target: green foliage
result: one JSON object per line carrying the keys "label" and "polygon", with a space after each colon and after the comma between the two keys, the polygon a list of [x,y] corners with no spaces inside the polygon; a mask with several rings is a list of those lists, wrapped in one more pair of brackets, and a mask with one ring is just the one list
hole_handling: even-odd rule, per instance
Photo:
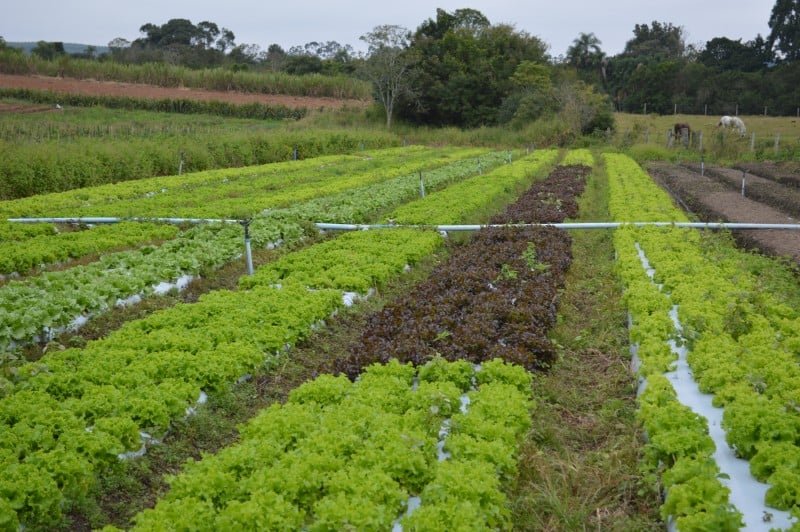
{"label": "green foliage", "polygon": [[[514,161],[509,165],[504,165],[485,175],[480,175],[434,194],[428,194],[423,200],[400,207],[389,217],[399,223],[439,225],[459,223],[467,217],[479,213],[480,208],[488,203],[497,202],[530,182],[536,176],[542,174],[544,170],[554,163],[559,153],[554,150],[539,150],[530,155]],[[441,209],[443,204],[449,205],[449,209]]]}
{"label": "green foliage", "polygon": [[23,89],[1,88],[0,97],[21,99],[39,103],[66,105],[78,107],[102,106],[111,109],[144,110],[159,112],[194,114],[207,114],[230,117],[266,120],[298,119],[305,116],[308,111],[304,108],[290,108],[283,106],[258,103],[235,104],[217,100],[169,99],[152,99],[104,95],[100,96],[92,95]]}
{"label": "green foliage", "polygon": [[[149,247],[104,256],[98,262],[59,272],[48,272],[24,282],[14,281],[0,287],[0,312],[5,326],[0,329],[0,349],[7,350],[12,342],[26,341],[53,328],[66,326],[77,316],[101,312],[132,294],[148,294],[160,282],[219,268],[241,254],[241,228],[235,225],[206,224],[185,231],[176,238],[155,249]],[[269,210],[255,218],[250,228],[252,244],[259,247],[296,242],[306,234],[308,221],[324,221],[344,223],[368,221],[371,217],[415,196],[418,192],[418,170],[432,163],[423,156],[421,160],[378,171],[383,182],[374,183],[376,175],[373,170],[344,181],[346,187],[320,199],[314,195],[333,192],[318,184],[304,185],[306,200],[284,208]],[[479,158],[471,158],[477,151],[456,149],[452,154],[444,153],[428,172],[429,185],[433,190],[474,173],[478,162],[487,168],[503,161],[503,153],[489,154]],[[404,150],[390,150],[387,160],[378,156],[377,165],[381,166],[401,155]],[[366,278],[385,279],[390,269],[374,273],[367,271]],[[307,169],[317,166],[315,160],[298,164]],[[69,192],[68,199],[81,199],[82,192]],[[42,198],[17,201],[28,205],[40,202]],[[194,181],[208,180],[208,175],[188,179]],[[332,164],[328,169],[335,176],[338,169]],[[354,277],[343,271],[344,276],[352,281]],[[409,260],[420,256],[409,252]],[[47,208],[46,200],[39,208]]]}
{"label": "green foliage", "polygon": [[[771,484],[765,503],[784,509],[796,505],[800,426],[796,413],[800,375],[796,360],[796,343],[800,334],[797,310],[784,302],[787,296],[764,290],[753,264],[728,244],[712,246],[699,234],[680,230],[628,229],[616,232],[615,241],[620,257],[621,275],[632,295],[626,301],[633,302],[641,297],[646,302],[630,307],[633,321],[632,340],[639,342],[648,384],[642,399],[641,415],[649,436],[647,452],[651,469],[662,465],[671,471],[664,473],[664,483],[684,483],[678,491],[668,486],[664,514],[686,513],[686,519],[678,518],[678,525],[691,529],[704,526],[722,530],[738,527],[738,520],[720,504],[725,497],[710,477],[713,471],[706,462],[713,446],[705,434],[704,423],[671,399],[674,395],[667,381],[653,372],[662,370],[666,356],[657,348],[671,336],[666,314],[673,303],[679,305],[680,320],[690,348],[688,362],[702,392],[714,394],[714,405],[724,407],[723,420],[727,440],[740,457],[750,459],[754,476]],[[612,214],[623,220],[683,218],[649,176],[623,155],[605,154],[611,185]],[[633,243],[641,244],[665,292],[646,292],[644,275]],[[680,465],[683,459],[696,460]],[[720,502],[715,509],[708,506]]]}
{"label": "green foliage", "polygon": [[[436,461],[437,435],[454,408],[440,408],[446,403],[457,405],[462,386],[472,378],[472,367],[464,362],[449,363],[438,360],[420,369],[421,375],[436,376],[415,386],[415,368],[395,362],[370,366],[354,384],[342,377],[323,376],[298,388],[284,405],[273,405],[242,428],[242,441],[198,462],[188,464],[183,473],[171,479],[172,489],[152,508],[136,516],[137,529],[194,528],[210,523],[260,528],[301,528],[303,524],[310,530],[358,529],[371,530],[388,529],[403,513],[410,495],[420,492],[423,506],[402,519],[404,528],[429,530],[457,524],[476,529],[508,527],[508,513],[496,464],[508,464],[505,476],[514,472],[514,451],[529,422],[526,402],[531,389],[521,392],[502,384],[487,382],[473,392],[471,407],[457,416],[459,420],[450,437],[472,442],[472,446],[456,445],[449,460]],[[501,430],[511,438],[500,443],[481,435]],[[523,379],[524,369],[508,366],[506,372],[518,381]],[[524,413],[520,418],[506,412]]]}
{"label": "green foliage", "polygon": [[63,143],[56,141],[19,145],[0,141],[4,156],[0,161],[0,198],[11,199],[33,195],[156,176],[172,176],[177,173],[183,158],[183,173],[216,168],[239,167],[291,160],[296,145],[300,159],[355,151],[362,148],[370,149],[398,145],[398,137],[385,133],[367,132],[355,133],[339,131],[284,131],[267,134],[243,130],[228,132],[222,132],[211,131],[187,137],[178,134],[137,139],[117,139],[99,143],[90,138],[76,140],[66,151]]}
{"label": "green foliage", "polygon": [[[14,241],[0,243],[0,273],[9,273],[14,272],[25,273],[37,267],[82,257],[86,255],[102,253],[112,249],[128,247],[150,241],[170,239],[178,233],[177,227],[159,224],[135,223],[124,223],[111,226],[102,226],[95,229],[62,233],[57,235],[44,235],[26,239],[21,246],[19,238]],[[48,228],[53,228],[51,224],[44,224]]]}
{"label": "green foliage", "polygon": [[424,22],[413,35],[409,51],[417,60],[411,79],[416,97],[407,100],[401,111],[401,116],[417,123],[470,127],[493,124],[497,121],[497,111],[501,103],[511,92],[514,86],[512,77],[521,63],[525,61],[545,63],[545,46],[539,39],[505,25],[493,25],[479,12],[467,8],[450,13],[439,8],[435,19]]}

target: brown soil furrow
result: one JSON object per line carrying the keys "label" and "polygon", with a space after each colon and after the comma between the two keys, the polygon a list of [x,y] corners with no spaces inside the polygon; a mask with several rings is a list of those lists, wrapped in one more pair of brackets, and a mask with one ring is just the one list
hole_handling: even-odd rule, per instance
{"label": "brown soil furrow", "polygon": [[[651,175],[684,203],[702,219],[706,221],[722,221],[746,223],[796,223],[794,219],[780,210],[750,198],[742,197],[741,193],[734,191],[727,185],[682,167],[664,163],[654,163],[649,166]],[[800,261],[800,232],[791,230],[753,230],[751,231],[738,231],[733,234],[741,244],[747,247],[753,247],[772,255],[788,256]]]}

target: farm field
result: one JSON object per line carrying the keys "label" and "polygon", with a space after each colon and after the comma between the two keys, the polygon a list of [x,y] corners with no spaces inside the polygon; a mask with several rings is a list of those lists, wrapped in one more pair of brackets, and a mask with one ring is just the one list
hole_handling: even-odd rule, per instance
{"label": "farm field", "polygon": [[[4,348],[42,338],[47,342],[54,329],[72,328],[94,315],[152,293],[162,292],[178,284],[185,284],[196,275],[205,275],[242,255],[242,229],[236,224],[215,224],[197,225],[158,247],[149,246],[104,256],[97,262],[8,283],[0,288],[5,327],[2,331]],[[257,248],[295,245],[317,230],[310,223],[314,221],[338,222],[355,220],[365,222],[395,205],[419,194],[419,173],[423,171],[428,189],[433,190],[508,161],[507,153],[470,149],[433,150],[412,148],[407,150],[390,150],[383,157],[361,158],[361,168],[350,166],[353,176],[321,184],[319,179],[298,179],[298,186],[286,185],[284,198],[270,197],[264,206],[250,201],[239,217],[254,216],[250,228],[252,245]],[[316,161],[293,164],[300,175],[321,173],[336,176],[342,169]],[[6,203],[7,209],[19,208],[18,204],[58,208],[56,203],[34,197]],[[209,179],[216,183],[220,194],[228,185],[237,186],[237,180],[218,175]],[[147,201],[150,195],[127,197],[137,186],[125,184],[128,194],[122,192],[123,202]],[[264,169],[268,179],[281,179],[280,174],[292,174],[271,167]],[[62,193],[63,200],[90,199],[81,192]],[[64,233],[53,237],[44,246],[58,247],[59,238],[70,236]],[[209,176],[187,176],[188,183],[208,181]],[[178,187],[174,190],[180,195],[187,193]],[[258,212],[266,206],[280,207]],[[190,183],[188,195],[195,194]]]}
{"label": "farm field", "polygon": [[[711,140],[717,130],[717,126],[720,116],[714,115],[687,115],[683,114],[669,115],[616,113],[615,117],[617,121],[617,135],[623,135],[627,132],[635,132],[639,141],[645,141],[644,136],[649,129],[651,142],[665,144],[667,131],[672,129],[675,123],[688,123],[693,131],[703,131],[706,142]],[[786,142],[797,142],[800,137],[800,119],[793,116],[741,116],[747,128],[748,141],[750,133],[755,132],[757,139],[766,138],[772,138],[779,133]]]}
{"label": "farm field", "polygon": [[[700,168],[694,165],[678,166],[655,162],[650,167],[652,174],[689,209],[704,221],[750,222],[765,223],[795,223],[800,215],[800,192],[796,188],[750,174],[745,174],[745,196],[742,195],[742,170],[716,167],[706,167],[704,176],[700,176]],[[800,260],[800,234],[792,230],[774,230],[768,231],[752,230],[748,231],[738,231],[733,235],[747,247],[755,247],[768,254]]]}
{"label": "farm field", "polygon": [[[167,176],[210,169],[238,167],[293,160],[295,148],[299,159],[400,145],[400,138],[382,131],[326,129],[291,129],[276,120],[234,118],[203,114],[189,114],[68,106],[64,109],[44,111],[33,104],[7,99],[1,101],[12,107],[13,111],[0,111],[0,149],[5,155],[0,161],[0,200],[159,176]],[[39,109],[35,112],[25,112],[26,109]]]}
{"label": "farm field", "polygon": [[[416,224],[685,220],[685,215],[634,160],[618,153],[536,150],[531,154],[470,148],[405,147],[252,167],[146,179],[0,203],[2,216],[114,214],[118,215],[255,216],[251,234],[255,247],[278,246],[283,250],[232,289],[211,291],[192,303],[159,309],[82,346],[46,349],[35,362],[16,356],[16,343],[109,308],[110,303],[191,274],[207,276],[242,253],[240,226],[202,226],[160,236],[166,244],[138,248],[149,236],[134,236],[131,252],[107,254],[92,248],[100,260],[55,272],[28,271],[28,277],[2,285],[5,352],[0,358],[0,522],[14,529],[168,528],[357,528],[435,530],[457,523],[475,529],[651,529],[671,520],[681,530],[796,528],[798,432],[796,359],[800,338],[800,288],[786,263],[737,250],[725,236],[674,229],[636,229],[572,234],[552,228],[498,228],[444,238],[432,230],[388,229],[319,236],[309,221]],[[659,163],[651,171],[697,213],[719,218],[707,198],[741,215],[747,207],[762,222],[768,213],[735,201],[732,170],[708,167],[703,179],[689,167]],[[59,233],[55,227],[2,225],[3,245],[10,250],[52,240],[59,251],[72,235],[89,235],[106,227]],[[752,196],[773,209],[792,204],[787,172],[772,174]],[[719,411],[719,423],[681,394],[693,383]],[[749,470],[764,488],[758,496],[742,491],[741,472]],[[748,497],[761,505],[757,513],[741,504]],[[726,452],[742,464],[731,472]],[[631,355],[638,363],[636,375],[627,369]]]}
{"label": "farm field", "polygon": [[182,87],[164,87],[139,83],[131,83],[111,81],[84,80],[59,77],[31,76],[0,74],[0,88],[45,91],[58,94],[76,94],[94,96],[122,97],[147,100],[174,99],[197,101],[220,101],[238,105],[257,103],[273,106],[306,109],[322,109],[327,108],[336,109],[344,107],[363,107],[368,103],[362,100],[315,96],[294,96],[283,94],[262,94],[233,91],[216,91],[199,88],[193,89]]}
{"label": "farm field", "polygon": [[[223,379],[219,381],[220,386],[224,387],[226,381],[229,383],[235,380],[234,374],[243,374],[245,366],[239,366],[240,363],[253,364],[253,368],[263,364],[264,351],[279,352],[286,341],[293,342],[292,337],[302,337],[301,329],[309,330],[310,325],[331,312],[332,309],[341,304],[341,289],[351,288],[352,290],[363,287],[366,280],[367,285],[370,284],[369,279],[382,279],[390,271],[402,271],[402,264],[414,263],[413,257],[430,248],[430,244],[420,245],[424,240],[432,243],[441,242],[441,237],[434,233],[419,233],[419,237],[409,238],[412,234],[400,235],[405,242],[399,245],[402,241],[386,242],[384,237],[379,240],[373,239],[371,234],[365,235],[365,237],[371,237],[373,249],[372,256],[375,258],[366,265],[366,270],[359,277],[352,271],[344,271],[331,280],[335,287],[318,289],[309,293],[302,285],[308,283],[307,277],[299,276],[297,280],[284,279],[280,286],[276,287],[267,277],[250,285],[248,290],[228,293],[211,294],[195,305],[190,305],[187,308],[177,307],[160,315],[157,313],[147,319],[152,323],[152,326],[145,326],[140,332],[134,332],[139,326],[133,322],[98,345],[96,358],[88,354],[90,352],[74,352],[77,358],[74,358],[65,351],[61,353],[68,356],[65,358],[58,357],[62,362],[50,361],[49,355],[33,366],[43,368],[40,364],[48,365],[49,370],[44,373],[56,378],[59,371],[55,370],[55,366],[64,363],[68,364],[63,369],[70,365],[77,363],[96,376],[91,379],[101,386],[93,388],[96,392],[109,393],[114,388],[122,391],[126,386],[134,385],[139,391],[136,395],[145,393],[145,395],[140,395],[140,399],[135,399],[135,395],[130,398],[135,402],[130,403],[132,410],[130,411],[137,419],[140,415],[132,413],[139,409],[134,404],[149,396],[157,401],[147,408],[153,414],[157,415],[148,419],[140,418],[141,427],[150,427],[149,430],[156,434],[168,426],[168,419],[183,412],[187,406],[179,407],[180,403],[185,403],[189,397],[198,395],[187,388],[186,384],[180,384],[180,380],[175,380],[168,374],[177,370],[176,376],[184,373],[177,365],[165,375],[162,370],[155,369],[155,372],[145,372],[151,375],[151,378],[155,377],[163,383],[157,386],[162,391],[158,392],[154,389],[147,393],[143,382],[138,379],[145,376],[133,366],[128,367],[131,371],[130,375],[138,382],[136,385],[132,380],[128,385],[123,384],[126,379],[116,379],[122,375],[120,372],[121,367],[106,375],[116,374],[114,379],[118,383],[110,388],[107,385],[100,385],[100,382],[95,379],[101,375],[97,371],[105,372],[111,368],[108,365],[112,360],[119,360],[115,363],[122,363],[123,365],[130,365],[131,359],[123,354],[127,350],[114,338],[122,339],[132,334],[138,335],[141,340],[145,338],[140,335],[144,334],[153,342],[152,347],[160,346],[159,349],[166,349],[173,352],[173,356],[178,354],[175,349],[186,349],[189,346],[185,343],[188,338],[178,341],[185,346],[182,348],[175,344],[172,347],[164,344],[152,335],[156,330],[150,327],[154,326],[165,333],[171,328],[175,332],[184,331],[185,326],[173,320],[182,320],[181,316],[190,317],[194,312],[186,312],[193,308],[197,313],[194,318],[191,318],[194,323],[193,328],[197,334],[197,340],[192,340],[193,343],[208,334],[199,328],[200,322],[197,321],[198,318],[202,320],[217,316],[215,320],[226,320],[227,313],[221,313],[220,304],[229,305],[233,303],[238,308],[245,308],[251,306],[243,301],[234,303],[235,298],[248,297],[251,302],[262,301],[258,305],[267,305],[263,310],[241,315],[245,321],[256,319],[259,323],[263,323],[264,313],[268,308],[271,308],[270,313],[283,313],[285,318],[278,317],[280,314],[266,321],[272,322],[276,328],[273,332],[264,331],[259,338],[248,348],[243,351],[246,346],[235,340],[228,348],[220,352],[221,344],[218,347],[208,346],[229,361],[220,365],[207,359],[207,356],[196,353],[190,357],[210,369],[216,367],[212,372],[218,374]],[[95,427],[90,434],[82,429],[72,433],[78,440],[72,440],[75,443],[86,438],[100,438],[107,442],[101,445],[108,445],[114,441],[114,438],[120,438],[110,449],[118,449],[108,454],[109,450],[93,457],[79,451],[76,457],[81,460],[89,460],[80,468],[84,472],[77,476],[69,474],[67,484],[63,484],[63,495],[67,500],[74,498],[73,492],[83,483],[91,480],[91,475],[86,476],[95,467],[103,468],[109,465],[108,459],[111,459],[110,465],[116,460],[115,455],[126,450],[134,451],[140,444],[138,443],[139,438],[129,439],[139,432],[135,430],[136,425],[131,425],[130,421],[124,421],[125,415],[121,419],[118,414],[122,414],[122,410],[117,413],[96,411],[92,416],[108,416],[108,422],[113,424],[108,426],[109,432],[96,423],[101,423],[104,428],[106,423],[100,422],[100,418],[95,419]],[[54,403],[49,403],[50,406],[45,406],[48,403],[46,396],[48,395],[47,389],[49,386],[43,380],[41,383],[45,387],[41,388],[33,382],[40,380],[34,373],[40,373],[37,369],[34,373],[29,373],[24,365],[16,372],[17,390],[11,389],[3,400],[11,410],[27,404],[26,408],[31,407],[30,400],[44,400],[45,402],[33,410],[41,411],[41,408],[57,407]],[[508,194],[523,180],[530,178],[528,173],[505,170],[504,166],[489,174],[486,179],[481,179],[490,188],[486,190],[476,190],[474,193],[482,194],[486,198],[498,197],[497,194]],[[524,159],[507,167],[512,169],[528,167],[533,173],[555,158],[555,152],[542,152],[525,160]],[[56,455],[50,454],[50,451],[60,453],[74,447],[70,444],[68,438],[63,434],[59,439],[61,443],[57,444],[57,449],[51,449],[49,446],[41,447],[32,440],[19,440],[20,445],[23,441],[28,441],[34,445],[29,452],[36,451],[40,458],[46,460],[46,456],[50,456],[54,460]],[[73,412],[73,414],[69,414],[70,419],[74,414],[78,414],[78,410],[72,409],[79,404],[89,405],[88,401],[104,409],[106,408],[100,405],[112,405],[98,396],[93,400],[87,395],[88,389],[83,389],[83,385],[80,385],[80,390],[76,390],[78,393],[73,397],[78,403],[73,403],[64,413]],[[41,521],[42,523],[58,518],[49,514],[53,509],[61,505],[59,497],[49,499],[48,509],[43,515],[33,507],[30,509],[33,513],[25,520],[32,523]],[[217,321],[215,324],[209,323],[210,328],[207,331],[216,330],[214,343],[221,342],[225,337],[227,342],[231,342],[234,338],[244,339],[240,334],[230,334],[235,330],[230,328],[231,324],[219,328],[223,322]],[[48,483],[43,484],[35,481],[28,483],[28,488],[17,491],[18,496],[14,498],[15,504],[28,499],[23,493],[30,493],[31,497],[36,497]],[[75,379],[74,371],[70,370],[62,374],[64,378],[72,379],[73,382],[82,382],[88,385],[89,381],[79,378]],[[108,350],[112,345],[122,348],[119,352],[122,358],[111,357],[111,352],[117,349]],[[19,424],[12,421],[14,433],[21,436],[25,433]],[[385,263],[393,265],[386,271],[375,261],[379,255]],[[365,238],[359,233],[352,235],[357,238],[350,238],[354,245]],[[200,389],[207,388],[211,391],[210,386],[214,387],[211,380],[200,386]],[[435,201],[435,195],[433,194],[425,199],[429,202]],[[290,308],[300,305],[306,309],[301,312],[299,306],[293,312]],[[279,332],[283,327],[289,327],[286,333]],[[134,340],[131,347],[139,345],[139,340]],[[5,454],[4,464],[12,455]],[[496,192],[490,192],[495,186],[500,185]],[[225,372],[231,371],[230,377],[223,376]],[[383,250],[379,252],[373,247],[377,245]],[[161,367],[165,369],[173,365],[169,363]],[[69,426],[75,426],[72,422],[64,420]],[[187,355],[196,349],[189,347]],[[108,436],[111,434],[117,434],[109,441]],[[12,485],[10,479],[4,490]],[[115,403],[122,408],[123,404],[117,401]],[[285,325],[277,325],[286,319]],[[234,298],[230,302],[225,303],[226,299]],[[142,359],[142,362],[150,358],[146,356]],[[273,296],[281,296],[276,301]],[[164,401],[161,407],[155,406]],[[251,350],[249,355],[246,353],[247,349]],[[262,362],[257,362],[257,359],[262,359]],[[4,416],[4,419],[10,420],[10,418]],[[38,478],[42,481],[45,480],[41,477]],[[304,328],[301,323],[306,323]],[[236,362],[237,357],[241,362]],[[202,310],[204,306],[208,310]],[[216,307],[216,311],[210,311]],[[226,334],[223,330],[229,330]],[[299,333],[301,336],[293,336]],[[68,377],[69,374],[73,374],[72,377]],[[215,381],[219,377],[213,377]],[[183,395],[185,399],[179,399]],[[79,417],[83,417],[83,414],[79,414]],[[359,279],[364,276],[364,280]],[[240,353],[232,357],[235,353]],[[90,362],[94,358],[95,362]],[[76,422],[79,418],[74,418]],[[296,332],[292,333],[293,328]],[[67,404],[62,402],[65,407]],[[27,503],[23,502],[24,507]],[[166,363],[165,359],[162,362]]]}

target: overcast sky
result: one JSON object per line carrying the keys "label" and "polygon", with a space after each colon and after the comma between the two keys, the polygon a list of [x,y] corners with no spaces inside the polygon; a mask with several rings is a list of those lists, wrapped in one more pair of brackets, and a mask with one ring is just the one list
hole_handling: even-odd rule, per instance
{"label": "overcast sky", "polygon": [[358,37],[380,24],[398,24],[413,30],[423,21],[434,16],[437,6],[449,11],[466,7],[477,9],[486,15],[492,23],[509,23],[544,40],[553,56],[562,55],[579,32],[593,32],[602,42],[601,48],[610,56],[621,52],[635,25],[656,20],[684,27],[689,44],[702,44],[714,37],[722,36],[747,41],[759,34],[769,34],[768,19],[775,0],[582,0],[530,0],[526,2],[507,0],[439,1],[432,3],[419,0],[383,1],[377,0],[286,0],[278,2],[266,0],[135,0],[131,1],[99,0],[34,0],[13,2],[7,0],[0,16],[0,35],[8,41],[56,41],[104,45],[117,36],[132,40],[140,36],[138,28],[147,22],[162,24],[172,18],[188,18],[194,23],[207,20],[234,31],[236,43],[257,44],[264,50],[273,42],[286,48],[312,41],[336,41],[362,49]]}

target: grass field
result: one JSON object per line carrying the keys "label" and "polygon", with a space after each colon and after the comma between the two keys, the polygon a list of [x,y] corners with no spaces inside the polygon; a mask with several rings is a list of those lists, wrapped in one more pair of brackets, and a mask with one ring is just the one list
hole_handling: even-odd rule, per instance
{"label": "grass field", "polygon": [[3,106],[12,106],[24,112],[7,112],[0,114],[0,139],[17,144],[36,143],[47,140],[73,140],[86,137],[95,139],[142,138],[164,135],[204,135],[240,131],[255,132],[266,132],[278,126],[281,122],[252,119],[228,118],[211,115],[191,115],[145,111],[116,110],[99,107],[72,107],[60,109],[41,110],[44,106],[13,99],[0,99],[0,112]]}

